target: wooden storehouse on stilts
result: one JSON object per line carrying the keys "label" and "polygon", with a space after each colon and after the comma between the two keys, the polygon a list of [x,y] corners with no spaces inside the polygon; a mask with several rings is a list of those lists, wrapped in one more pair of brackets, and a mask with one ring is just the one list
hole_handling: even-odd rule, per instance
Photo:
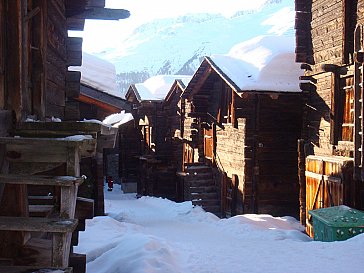
{"label": "wooden storehouse on stilts", "polygon": [[[120,153],[130,155],[123,161],[129,165],[123,168],[126,177],[133,173],[137,173],[138,194],[143,195],[161,196],[175,199],[176,161],[172,149],[171,135],[172,131],[176,125],[172,125],[178,118],[176,97],[183,91],[178,89],[186,85],[191,77],[180,75],[161,75],[150,78],[143,83],[131,85],[125,97],[132,106],[133,119],[138,122],[133,129],[129,128],[129,132],[133,133],[137,136],[133,139],[139,139],[139,155],[126,151]],[[139,169],[135,171],[136,160],[139,164]],[[180,84],[175,83],[177,78]],[[167,95],[167,101],[164,100]]]}
{"label": "wooden storehouse on stilts", "polygon": [[[98,133],[102,127],[86,123],[81,124],[58,122],[66,120],[69,109],[69,95],[75,81],[68,70],[68,66],[81,65],[82,53],[82,39],[68,37],[68,30],[82,30],[86,18],[95,19],[120,19],[129,17],[129,12],[124,10],[109,10],[104,8],[105,1],[52,0],[46,1],[12,0],[0,0],[0,170],[0,272],[25,272],[50,268],[61,269],[67,272],[85,272],[86,259],[85,255],[73,253],[73,246],[78,244],[78,231],[85,229],[84,218],[93,217],[93,200],[78,198],[78,188],[84,181],[80,168],[81,159],[95,155]],[[33,120],[39,122],[25,122]]]}
{"label": "wooden storehouse on stilts", "polygon": [[363,53],[364,45],[363,41],[364,1],[360,0],[351,1],[347,0],[330,1],[326,0],[314,0],[306,1],[296,0],[296,60],[304,70],[304,75],[300,78],[309,82],[301,85],[305,103],[303,118],[304,122],[303,138],[300,142],[299,162],[301,222],[306,225],[306,232],[313,236],[311,216],[307,215],[309,210],[339,205],[345,205],[363,210],[364,206],[363,143]]}
{"label": "wooden storehouse on stilts", "polygon": [[215,55],[205,58],[195,73],[182,95],[184,118],[183,140],[184,144],[183,172],[179,173],[183,184],[183,200],[192,200],[194,204],[202,205],[206,210],[224,216],[246,213],[266,213],[277,216],[289,215],[298,216],[299,207],[298,196],[297,155],[297,141],[301,135],[301,114],[302,104],[299,80],[300,67],[294,61],[294,37],[279,37],[261,36],[243,43],[233,50],[231,55]]}

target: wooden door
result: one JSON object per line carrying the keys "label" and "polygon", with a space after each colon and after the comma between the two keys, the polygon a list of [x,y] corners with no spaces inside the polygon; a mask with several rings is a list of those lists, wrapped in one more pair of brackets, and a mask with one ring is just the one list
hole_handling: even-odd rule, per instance
{"label": "wooden door", "polygon": [[222,175],[222,180],[221,185],[222,183],[221,201],[221,205],[222,209],[223,217],[231,217],[236,215],[237,213],[237,199],[239,180],[237,175],[233,174],[231,179],[229,178],[225,172]]}
{"label": "wooden door", "polygon": [[344,77],[340,79],[340,90],[342,94],[343,100],[343,111],[342,118],[343,116],[342,122],[341,135],[340,140],[343,141],[354,142],[354,80],[353,76],[347,76],[349,77]]}
{"label": "wooden door", "polygon": [[194,152],[193,148],[189,145],[185,143],[183,143],[183,158],[182,167],[182,171],[186,170],[185,169],[186,164],[191,163],[193,163],[194,157]]}
{"label": "wooden door", "polygon": [[307,214],[306,223],[306,232],[313,238],[313,230],[311,217],[307,211],[345,204],[349,206],[352,205],[352,197],[350,192],[352,188],[352,172],[353,160],[349,158],[332,156],[333,157],[308,156],[306,159],[306,216]]}
{"label": "wooden door", "polygon": [[211,126],[211,128],[207,128],[203,129],[204,135],[204,158],[209,162],[213,163],[214,161],[214,126]]}

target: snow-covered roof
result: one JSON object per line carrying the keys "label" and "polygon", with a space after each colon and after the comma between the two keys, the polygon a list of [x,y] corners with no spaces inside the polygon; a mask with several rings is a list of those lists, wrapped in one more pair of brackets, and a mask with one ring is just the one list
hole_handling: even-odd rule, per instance
{"label": "snow-covered roof", "polygon": [[141,101],[146,100],[163,100],[166,96],[170,90],[176,79],[177,80],[181,80],[184,85],[186,86],[190,80],[192,76],[182,75],[160,75],[149,78],[145,82],[136,84],[135,85],[136,91],[137,91]]}
{"label": "snow-covered roof", "polygon": [[300,65],[295,62],[295,41],[294,37],[288,36],[259,36],[241,43],[233,47],[227,55],[214,55],[205,58],[218,73],[239,92],[248,91],[266,91],[289,92],[300,92],[299,83],[299,77],[302,73]]}
{"label": "snow-covered roof", "polygon": [[[179,97],[184,91],[185,90],[188,83],[183,81],[179,79],[176,79],[174,83],[172,85],[169,92],[167,94],[165,98],[165,100],[166,102],[170,100],[173,96],[174,94],[178,94]],[[193,76],[190,76],[190,80],[192,77]],[[177,91],[178,90],[180,91]]]}
{"label": "snow-covered roof", "polygon": [[121,92],[117,90],[116,79],[116,71],[115,66],[111,63],[103,59],[97,57],[93,55],[83,52],[82,55],[82,66],[78,67],[70,67],[70,70],[74,70],[81,71],[81,83],[85,85],[106,93],[113,95],[113,96],[122,97]]}

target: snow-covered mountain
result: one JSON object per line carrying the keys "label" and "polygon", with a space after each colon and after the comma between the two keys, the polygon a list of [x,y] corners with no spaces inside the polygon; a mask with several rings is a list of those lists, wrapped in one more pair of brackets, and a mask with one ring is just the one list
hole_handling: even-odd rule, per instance
{"label": "snow-covered mountain", "polygon": [[169,74],[192,75],[199,65],[203,57],[215,54],[225,54],[235,45],[259,35],[270,34],[294,36],[293,32],[294,18],[294,0],[270,0],[258,10],[244,11],[238,11],[229,19],[219,14],[189,14],[178,18],[160,19],[139,27],[126,39],[120,42],[120,46],[114,49],[107,50],[97,55],[114,63],[118,74],[118,83],[120,90],[125,91],[131,83],[139,83],[154,75]]}

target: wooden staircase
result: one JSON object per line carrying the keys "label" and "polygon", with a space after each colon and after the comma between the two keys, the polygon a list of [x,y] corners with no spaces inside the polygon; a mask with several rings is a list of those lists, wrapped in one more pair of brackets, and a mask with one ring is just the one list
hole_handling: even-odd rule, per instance
{"label": "wooden staircase", "polygon": [[[80,176],[80,158],[93,155],[96,148],[96,140],[92,138],[78,138],[74,139],[60,138],[0,137],[0,143],[3,156],[8,166],[8,172],[0,174],[0,183],[3,187],[0,197],[1,206],[0,227],[1,241],[0,272],[28,272],[32,269],[56,268],[62,270],[58,272],[72,272],[70,266],[79,263],[81,271],[73,270],[75,272],[84,272],[85,262],[85,256],[80,257],[73,253],[72,247],[78,243],[78,231],[84,230],[85,226],[84,218],[93,218],[93,201],[92,205],[92,215],[83,215],[82,208],[90,207],[88,200],[84,200],[77,197],[78,189],[85,179]],[[46,175],[37,175],[37,173],[48,172],[52,173],[58,168],[57,174]],[[76,212],[76,207],[80,207],[82,212]],[[62,176],[57,175],[62,169]]]}
{"label": "wooden staircase", "polygon": [[205,211],[210,212],[220,217],[221,213],[220,202],[217,190],[213,177],[213,173],[211,167],[204,165],[198,164],[194,164],[186,167],[185,171],[184,182],[184,187],[185,191],[184,194],[185,200],[191,200],[193,205],[197,205],[202,207]]}

